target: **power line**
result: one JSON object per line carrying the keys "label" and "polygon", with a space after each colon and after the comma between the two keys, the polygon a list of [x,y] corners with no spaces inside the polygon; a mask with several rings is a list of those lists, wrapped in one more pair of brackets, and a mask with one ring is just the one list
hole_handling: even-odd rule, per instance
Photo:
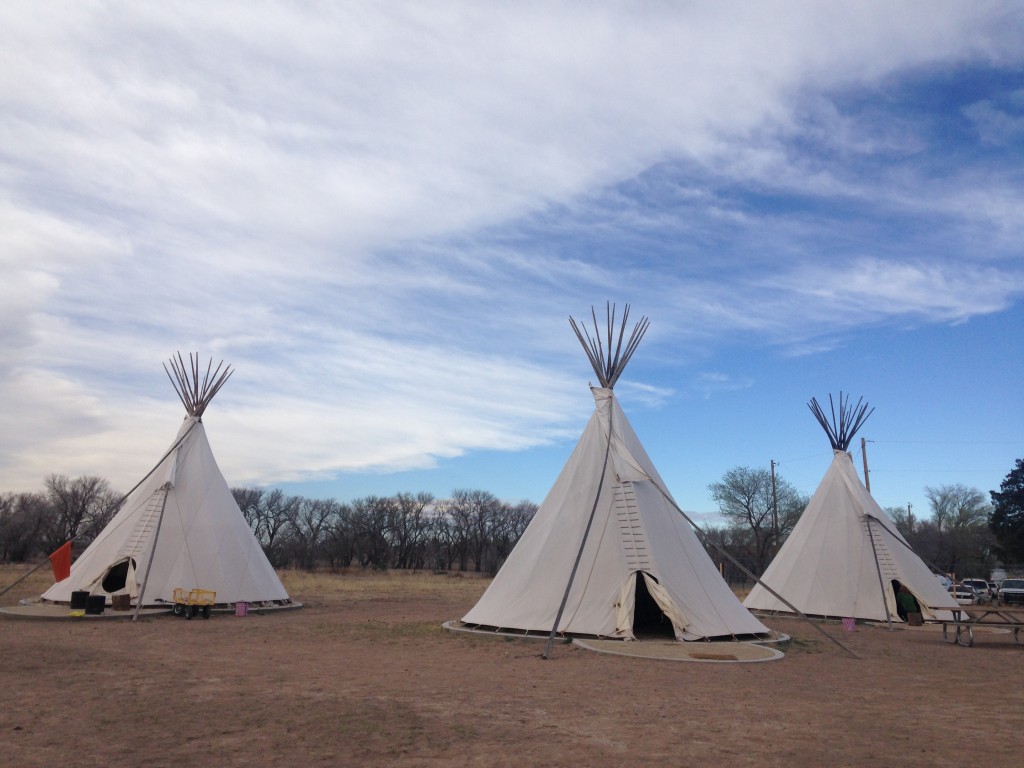
{"label": "power line", "polygon": [[969,473],[994,472],[1000,472],[1005,473],[1008,471],[1004,468],[994,469],[968,469],[946,468],[925,468],[903,469],[898,468],[882,469],[877,469],[874,465],[871,469],[872,474],[888,472],[914,473],[929,472],[941,472],[958,473],[965,472]]}
{"label": "power line", "polygon": [[913,444],[936,445],[1015,445],[1019,446],[1024,445],[1021,441],[936,441],[914,440],[871,440],[870,442],[882,444]]}

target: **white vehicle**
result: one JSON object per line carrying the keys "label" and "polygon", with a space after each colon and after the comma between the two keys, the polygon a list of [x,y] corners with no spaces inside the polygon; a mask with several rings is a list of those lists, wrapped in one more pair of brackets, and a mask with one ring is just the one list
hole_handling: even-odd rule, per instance
{"label": "white vehicle", "polygon": [[977,604],[983,604],[987,603],[992,599],[987,580],[978,578],[969,578],[961,580],[961,584],[972,588],[977,594]]}
{"label": "white vehicle", "polygon": [[978,595],[973,587],[961,584],[947,586],[947,591],[951,594],[958,604],[963,605],[975,605],[978,601]]}
{"label": "white vehicle", "polygon": [[1003,580],[1000,585],[999,592],[999,601],[1004,604],[1009,604],[1013,603],[1020,604],[1024,604],[1024,579],[1007,578]]}

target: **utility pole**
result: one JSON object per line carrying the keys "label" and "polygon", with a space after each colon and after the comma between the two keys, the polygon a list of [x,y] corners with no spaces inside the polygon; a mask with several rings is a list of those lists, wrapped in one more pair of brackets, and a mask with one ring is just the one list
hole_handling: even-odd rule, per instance
{"label": "utility pole", "polygon": [[870,484],[867,455],[866,450],[866,439],[862,437],[861,442],[862,453],[865,484],[866,490],[870,493],[871,489]]}
{"label": "utility pole", "polygon": [[779,531],[778,526],[777,492],[775,470],[776,463],[773,458],[770,463],[771,467],[772,495],[773,521],[773,539],[777,542]]}
{"label": "utility pole", "polygon": [[909,501],[907,505],[908,512],[908,516],[907,520],[908,526],[908,532],[912,534],[913,532],[913,526],[914,520],[912,514],[912,505]]}

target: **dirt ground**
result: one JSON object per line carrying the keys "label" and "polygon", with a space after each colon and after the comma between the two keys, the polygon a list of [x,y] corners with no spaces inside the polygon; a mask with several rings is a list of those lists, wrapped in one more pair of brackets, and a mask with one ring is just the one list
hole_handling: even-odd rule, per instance
{"label": "dirt ground", "polygon": [[[865,626],[850,634],[831,624],[825,628],[861,658],[852,658],[800,620],[768,619],[767,625],[793,636],[781,661],[750,664],[700,664],[602,655],[560,643],[549,660],[540,659],[541,643],[442,632],[440,623],[466,613],[487,584],[481,579],[419,574],[311,576],[283,572],[286,587],[305,608],[275,615],[215,616],[207,621],[159,617],[133,622],[87,620],[49,621],[0,618],[0,764],[7,766],[297,766],[569,766],[573,765],[670,766],[1020,766],[1024,756],[1024,652],[1008,635],[980,635],[974,649],[947,645],[936,630],[897,631]],[[41,575],[0,599],[5,606],[42,592],[49,580]],[[0,567],[0,587],[9,584],[21,571]]]}

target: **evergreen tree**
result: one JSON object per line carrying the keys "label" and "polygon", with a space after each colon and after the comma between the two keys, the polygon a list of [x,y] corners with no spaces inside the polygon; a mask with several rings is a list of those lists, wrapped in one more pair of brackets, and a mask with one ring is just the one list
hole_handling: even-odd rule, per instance
{"label": "evergreen tree", "polygon": [[1024,459],[1017,459],[1015,468],[1009,472],[1000,485],[1000,491],[991,491],[993,510],[988,524],[997,538],[999,552],[1005,562],[1015,564],[1024,563]]}

